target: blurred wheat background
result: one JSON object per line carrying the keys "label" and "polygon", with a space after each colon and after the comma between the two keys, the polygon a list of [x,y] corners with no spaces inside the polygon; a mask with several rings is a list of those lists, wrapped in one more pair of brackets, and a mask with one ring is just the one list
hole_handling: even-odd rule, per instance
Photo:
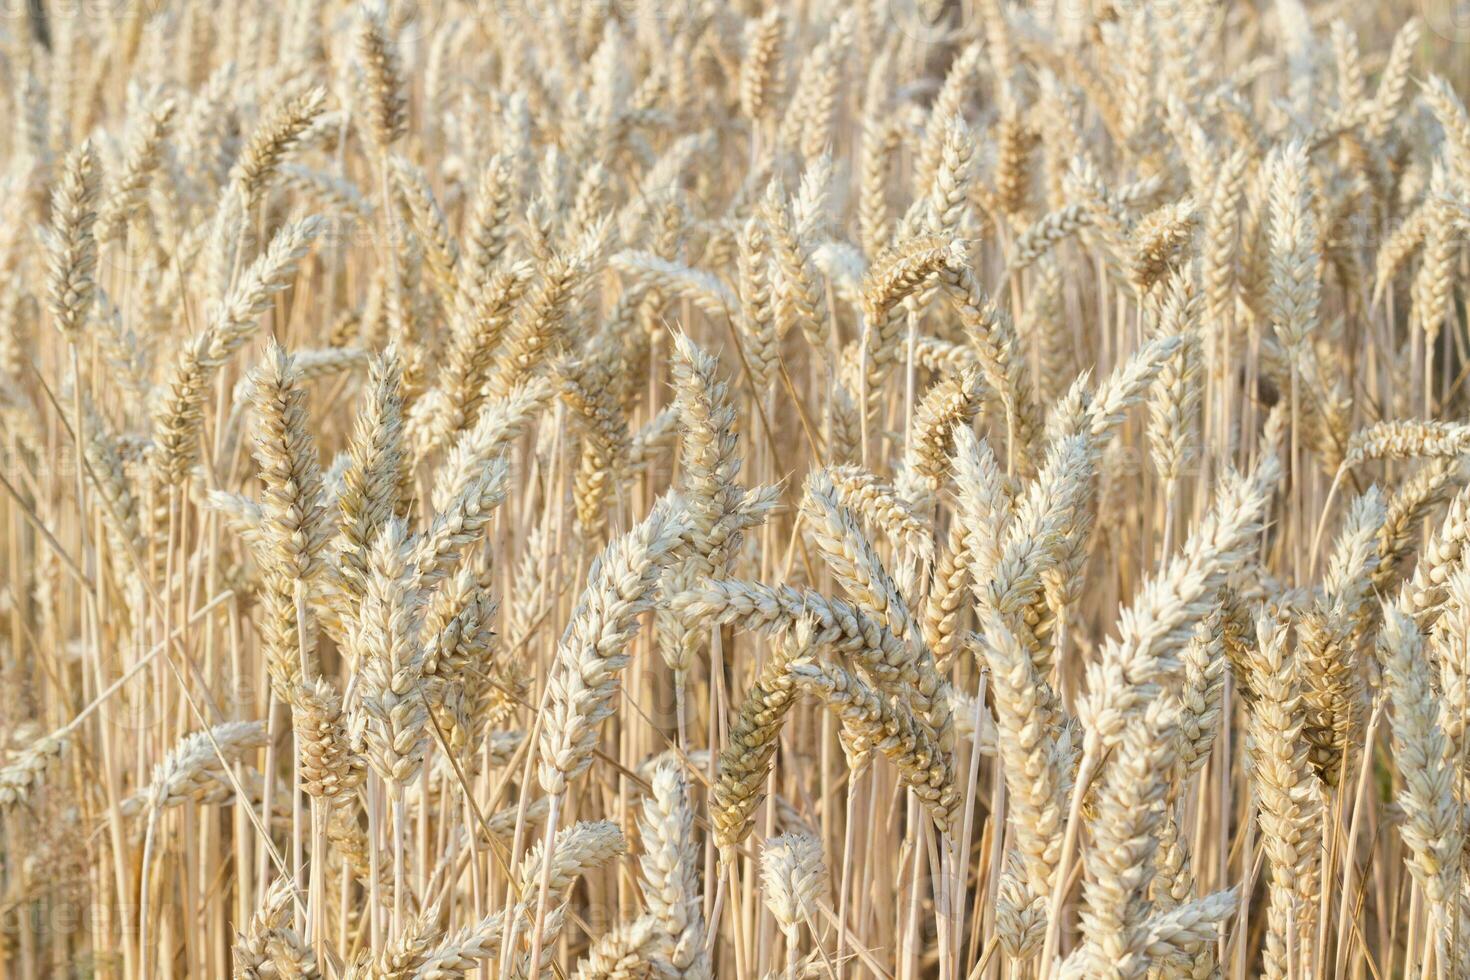
{"label": "blurred wheat background", "polygon": [[0,977],[1048,979],[1063,978],[1470,978],[1470,443],[1463,234],[1470,225],[1470,10],[1450,3],[1175,0],[390,0],[11,0],[0,18],[0,757]]}

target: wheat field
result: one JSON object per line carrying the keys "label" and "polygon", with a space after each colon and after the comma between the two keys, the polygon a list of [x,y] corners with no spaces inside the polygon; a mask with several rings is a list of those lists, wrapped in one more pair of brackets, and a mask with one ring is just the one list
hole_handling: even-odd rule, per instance
{"label": "wheat field", "polygon": [[1470,34],[1446,2],[1160,0],[12,0],[0,14],[0,696],[0,978],[140,978],[1116,980],[1470,978],[1470,363],[1462,239],[1470,223]]}

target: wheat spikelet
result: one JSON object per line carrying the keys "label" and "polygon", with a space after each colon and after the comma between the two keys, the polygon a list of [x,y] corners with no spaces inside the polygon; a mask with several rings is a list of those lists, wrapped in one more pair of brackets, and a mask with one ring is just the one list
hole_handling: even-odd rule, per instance
{"label": "wheat spikelet", "polygon": [[108,196],[98,212],[95,234],[98,244],[104,244],[116,238],[126,224],[142,206],[148,186],[161,164],[164,143],[171,129],[177,106],[175,100],[154,93],[146,102],[146,109],[140,108],[130,136],[121,172],[112,181],[108,189]]}
{"label": "wheat spikelet", "polygon": [[933,570],[930,590],[925,600],[922,624],[925,641],[933,653],[938,671],[944,673],[965,640],[960,624],[964,611],[965,597],[970,588],[967,533],[961,520],[953,520],[950,526],[946,544],[939,554]]}
{"label": "wheat spikelet", "polygon": [[1470,701],[1470,665],[1467,661],[1463,639],[1470,624],[1467,620],[1467,602],[1470,598],[1470,577],[1461,567],[1447,582],[1444,613],[1436,623],[1430,638],[1431,663],[1438,666],[1439,689],[1443,700],[1440,722],[1456,756],[1463,745],[1466,728],[1464,705]]}
{"label": "wheat spikelet", "polygon": [[508,154],[501,152],[491,157],[481,170],[476,185],[467,226],[463,238],[463,251],[469,276],[461,283],[464,289],[484,289],[507,247],[509,238],[507,225],[516,194],[513,162]]}
{"label": "wheat spikelet", "polygon": [[1438,530],[1426,540],[1412,577],[1405,585],[1406,610],[1413,614],[1423,628],[1432,627],[1444,598],[1445,583],[1461,563],[1467,537],[1470,537],[1470,491],[1463,488],[1453,498]]}
{"label": "wheat spikelet", "polygon": [[1413,855],[1407,866],[1425,895],[1432,918],[1447,950],[1463,917],[1457,887],[1463,850],[1464,824],[1452,791],[1455,767],[1435,703],[1430,672],[1421,635],[1412,617],[1396,606],[1385,605],[1378,649],[1388,680],[1388,690],[1394,709],[1392,728],[1394,748],[1405,780],[1399,799],[1407,819],[1400,830]]}
{"label": "wheat spikelet", "polygon": [[437,923],[439,912],[438,907],[430,907],[405,923],[402,932],[372,958],[371,971],[374,977],[402,977],[411,975],[424,965],[431,951],[440,941],[443,930]]}
{"label": "wheat spikelet", "polygon": [[1395,420],[1376,423],[1354,432],[1347,445],[1343,466],[1356,466],[1370,460],[1420,458],[1447,458],[1463,455],[1470,444],[1470,428],[1457,423],[1428,420]]}
{"label": "wheat spikelet", "polygon": [[987,382],[1005,407],[1008,432],[1013,452],[1019,460],[1027,460],[1038,439],[1042,420],[1033,402],[1033,393],[1025,361],[1020,355],[1013,325],[985,293],[971,270],[959,261],[952,251],[939,274],[940,284],[949,296],[965,328],[970,335]]}
{"label": "wheat spikelet", "polygon": [[947,830],[957,795],[950,755],[921,720],[919,706],[906,704],[900,697],[885,698],[855,675],[840,669],[810,663],[793,663],[788,670],[798,682],[817,692],[842,723],[846,737],[844,745],[855,768],[875,748],[894,763],[905,786],[911,789],[942,831]]}
{"label": "wheat spikelet", "polygon": [[401,138],[405,131],[407,109],[399,55],[390,33],[386,10],[379,6],[364,4],[357,39],[357,55],[361,74],[362,98],[367,107],[368,130],[379,152],[384,152]]}
{"label": "wheat spikelet", "polygon": [[243,929],[237,933],[232,951],[235,959],[232,976],[238,980],[254,980],[271,976],[310,978],[318,976],[314,957],[302,939],[287,923],[289,907],[292,897],[288,879],[278,879],[269,889]]}
{"label": "wheat spikelet", "polygon": [[749,365],[752,373],[752,387],[757,392],[765,392],[771,385],[779,352],[779,338],[773,301],[766,235],[759,221],[752,218],[742,226],[738,240],[738,291],[740,303],[739,325],[748,354]]}
{"label": "wheat spikelet", "polygon": [[1299,663],[1288,648],[1287,625],[1263,615],[1257,621],[1257,645],[1253,685],[1258,695],[1250,717],[1252,775],[1257,793],[1258,821],[1270,867],[1270,900],[1265,951],[1265,975],[1284,978],[1301,967],[1292,958],[1306,962],[1311,953],[1318,873],[1318,814],[1322,805],[1320,788],[1311,772],[1306,748],[1300,734],[1304,720]]}
{"label": "wheat spikelet", "polygon": [[307,429],[306,396],[292,360],[281,347],[273,343],[266,353],[265,363],[252,376],[252,396],[256,410],[256,454],[263,486],[261,533],[272,552],[273,564],[278,573],[295,582],[305,582],[320,573],[325,549],[330,537],[329,520],[323,498],[322,477],[315,447]]}
{"label": "wheat spikelet", "polygon": [[953,116],[942,121],[943,139],[939,161],[930,181],[922,208],[923,217],[915,224],[929,234],[940,235],[954,235],[966,221],[969,208],[970,186],[973,180],[975,146],[963,117]]}
{"label": "wheat spikelet", "polygon": [[68,737],[54,734],[39,739],[31,744],[0,768],[0,809],[9,809],[28,800],[32,793],[41,785],[46,771],[66,750]]}
{"label": "wheat spikelet", "polygon": [[795,681],[789,670],[793,662],[807,655],[810,649],[811,625],[803,621],[788,632],[777,649],[767,659],[755,681],[743,696],[720,755],[717,780],[712,790],[710,817],[716,842],[722,848],[729,848],[745,840],[753,828],[753,815],[763,796],[763,790],[777,746],[781,728],[796,696]]}
{"label": "wheat spikelet", "polygon": [[771,113],[780,97],[783,84],[783,65],[781,49],[786,28],[783,12],[773,6],[761,19],[750,24],[746,52],[740,63],[739,82],[739,103],[741,111],[753,122],[758,122]]}
{"label": "wheat spikelet", "polygon": [[1426,464],[1411,476],[1405,478],[1388,502],[1385,516],[1378,540],[1378,563],[1373,576],[1373,587],[1381,593],[1392,580],[1398,566],[1412,546],[1412,534],[1421,519],[1434,507],[1452,494],[1461,467],[1458,460],[1437,460]]}
{"label": "wheat spikelet", "polygon": [[891,229],[886,187],[889,161],[899,146],[901,131],[893,123],[870,114],[865,116],[862,127],[861,172],[861,188],[859,206],[860,242],[869,254],[879,254],[891,241]]}
{"label": "wheat spikelet", "polygon": [[1208,612],[1208,599],[1244,557],[1244,549],[1261,521],[1280,470],[1274,456],[1267,456],[1250,476],[1236,476],[1222,487],[1214,510],[1191,536],[1182,553],[1170,561],[1161,575],[1148,583],[1134,606],[1123,614],[1121,640],[1106,642],[1101,663],[1088,669],[1088,695],[1079,709],[1091,743],[1109,744],[1120,734],[1119,725],[1127,714],[1136,710],[1163,673],[1171,669],[1170,660],[1187,639],[1186,630]]}
{"label": "wheat spikelet", "polygon": [[1193,201],[1187,198],[1181,201],[1165,205],[1140,219],[1132,233],[1130,264],[1130,276],[1135,289],[1145,294],[1174,270],[1192,239],[1197,219],[1197,209]]}
{"label": "wheat spikelet", "polygon": [[361,760],[355,752],[346,729],[341,697],[324,678],[317,678],[314,682],[303,686],[290,701],[300,739],[301,767],[303,787],[312,796],[327,798],[339,797],[351,792],[362,778]]}
{"label": "wheat spikelet", "polygon": [[411,581],[414,567],[410,557],[406,528],[396,517],[384,525],[368,556],[366,591],[349,627],[348,648],[360,670],[361,683],[354,710],[361,712],[364,728],[365,758],[384,781],[390,794],[400,794],[422,768],[429,744],[427,704],[419,688],[423,662]]}
{"label": "wheat spikelet", "polygon": [[47,293],[47,304],[57,328],[68,342],[75,344],[93,298],[95,286],[92,278],[97,264],[97,240],[94,235],[100,186],[100,165],[90,143],[83,143],[69,154],[62,169],[62,177],[53,195],[52,222],[47,235],[49,275]]}
{"label": "wheat spikelet", "polygon": [[[572,883],[590,870],[598,868],[625,852],[626,840],[614,822],[603,820],[581,822],[558,832],[551,859],[549,892],[553,894],[561,894],[571,887]],[[538,843],[522,860],[517,873],[522,894],[533,894],[544,863],[542,847]]]}
{"label": "wheat spikelet", "polygon": [[493,358],[511,322],[515,306],[522,296],[531,278],[530,266],[518,263],[489,273],[472,295],[464,295],[454,307],[451,339],[445,354],[446,363],[432,393],[420,402],[425,452],[449,440],[473,423],[485,400],[485,383],[491,368]]}
{"label": "wheat spikelet", "polygon": [[231,181],[241,194],[247,211],[260,201],[265,191],[279,174],[283,159],[296,147],[325,108],[326,91],[319,87],[308,87],[283,93],[263,113],[252,131],[231,171]]}
{"label": "wheat spikelet", "polygon": [[1426,343],[1432,345],[1444,323],[1451,297],[1451,267],[1457,255],[1456,205],[1450,194],[1446,169],[1438,163],[1432,172],[1428,194],[1425,237],[1420,266],[1412,286],[1411,296],[1413,317],[1426,336]]}
{"label": "wheat spikelet", "polygon": [[928,562],[932,557],[932,536],[926,524],[900,496],[894,488],[856,467],[846,466],[826,470],[838,500],[853,513],[862,515],[870,524],[879,528],[909,556]]}
{"label": "wheat spikelet", "polygon": [[1324,597],[1298,624],[1299,655],[1304,665],[1306,718],[1304,736],[1313,744],[1312,762],[1328,785],[1335,785],[1343,755],[1355,737],[1364,691],[1355,645],[1367,626],[1371,583],[1378,562],[1377,541],[1387,513],[1380,493],[1373,487],[1354,502],[1335,546],[1323,582]]}
{"label": "wheat spikelet", "polygon": [[1403,25],[1395,37],[1386,64],[1380,77],[1378,89],[1371,102],[1364,128],[1364,137],[1371,143],[1382,141],[1387,135],[1399,113],[1406,90],[1414,51],[1419,39],[1421,24],[1417,18],[1410,18]]}
{"label": "wheat spikelet", "polygon": [[586,288],[591,275],[601,265],[610,230],[610,222],[604,219],[593,222],[565,255],[557,255],[547,264],[542,276],[514,317],[494,368],[486,384],[486,390],[492,398],[504,398],[518,385],[528,383],[541,369],[548,354],[564,345],[567,313]]}
{"label": "wheat spikelet", "polygon": [[1177,787],[1181,789],[1207,762],[1223,721],[1223,692],[1226,670],[1226,625],[1223,611],[1217,609],[1199,623],[1193,636],[1181,651],[1182,679],[1179,695],[1181,710],[1179,733],[1178,763],[1175,775]]}
{"label": "wheat spikelet", "polygon": [[996,932],[999,942],[1008,955],[1018,959],[1030,959],[1040,950],[1046,925],[1046,897],[1028,892],[1017,850],[1008,850],[1006,856],[1006,863],[1000,883],[996,906]]}
{"label": "wheat spikelet", "polygon": [[448,575],[454,564],[467,549],[483,536],[498,507],[503,503],[508,493],[509,466],[503,454],[477,467],[466,465],[447,470],[446,484],[442,489],[444,505],[435,515],[430,525],[410,546],[409,564],[413,567],[415,584],[421,586],[435,583]]}
{"label": "wheat spikelet", "polygon": [[447,220],[422,170],[399,155],[389,157],[389,165],[396,186],[408,213],[409,222],[423,249],[425,262],[429,270],[433,285],[446,306],[452,304],[459,294],[458,271],[460,259],[459,244],[448,227]]}
{"label": "wheat spikelet", "polygon": [[[683,429],[680,441],[683,495],[691,520],[689,554],[670,567],[664,585],[669,592],[681,591],[701,579],[722,572],[738,549],[745,529],[756,523],[769,504],[769,497],[751,497],[736,481],[743,463],[734,426],[736,414],[728,396],[727,386],[718,378],[716,361],[682,334],[675,339],[676,359],[673,373],[677,392],[676,406]],[[699,637],[682,620],[661,610],[655,620],[662,655],[672,668],[683,673],[689,668],[700,644]]]}
{"label": "wheat spikelet", "polygon": [[953,450],[953,433],[957,429],[968,425],[980,410],[983,390],[978,371],[967,369],[942,379],[933,385],[916,408],[913,428],[905,453],[905,468],[924,480],[929,492],[937,492],[943,483]]}
{"label": "wheat spikelet", "polygon": [[911,670],[914,678],[913,694],[917,713],[946,753],[953,744],[953,724],[947,701],[942,695],[943,682],[935,668],[932,653],[923,646],[922,633],[899,589],[854,521],[851,512],[839,504],[835,487],[827,473],[816,473],[809,479],[806,503],[815,542],[837,578],[859,607],[872,612],[879,622],[914,646],[904,670]]}
{"label": "wheat spikelet", "polygon": [[[1141,943],[1150,959],[1167,963],[1187,957],[1196,947],[1210,943],[1221,925],[1236,911],[1239,895],[1232,889],[1202,897],[1153,916],[1146,926]],[[1187,976],[1211,975],[1218,967],[1213,962],[1213,952],[1196,953]]]}
{"label": "wheat spikelet", "polygon": [[1094,970],[1107,963],[1106,970],[1123,977],[1144,977],[1148,971],[1145,929],[1151,908],[1147,891],[1153,877],[1158,825],[1163,814],[1162,801],[1168,787],[1168,774],[1175,764],[1179,715],[1176,707],[1163,700],[1153,702],[1129,723],[1115,756],[1097,792],[1096,815],[1089,824],[1097,846],[1089,851],[1083,888],[1086,906],[1081,916],[1085,944],[1074,956],[1095,961]]}
{"label": "wheat spikelet", "polygon": [[396,352],[391,346],[372,362],[364,401],[355,420],[348,464],[342,475],[342,490],[335,496],[339,513],[336,549],[346,568],[345,580],[357,596],[361,595],[370,547],[387,523],[398,511],[399,474],[404,462],[402,440],[402,367]]}
{"label": "wheat spikelet", "polygon": [[690,529],[683,514],[661,506],[636,528],[608,545],[589,571],[588,584],[559,643],[551,683],[552,696],[542,731],[538,775],[543,788],[553,796],[565,791],[567,783],[589,767],[600,724],[611,713],[618,682],[618,673],[627,663],[626,647],[637,627],[636,616],[651,606],[651,595],[660,574]]}
{"label": "wheat spikelet", "polygon": [[693,814],[688,797],[688,788],[676,762],[666,761],[653,770],[650,795],[644,802],[639,827],[644,844],[640,864],[644,902],[656,930],[659,951],[678,976],[696,980],[709,975],[698,876],[699,867]]}
{"label": "wheat spikelet", "polygon": [[647,917],[642,917],[624,926],[620,926],[605,934],[589,950],[573,975],[578,980],[632,980],[657,974],[657,964],[653,961],[658,939],[654,921]]}
{"label": "wheat spikelet", "polygon": [[830,354],[830,323],[827,300],[822,294],[822,284],[811,244],[797,226],[787,202],[783,200],[777,185],[772,184],[762,204],[762,216],[769,231],[773,259],[780,276],[776,289],[774,313],[778,335],[796,324],[812,349],[825,358]]}
{"label": "wheat spikelet", "polygon": [[741,580],[707,580],[694,588],[668,596],[669,610],[690,620],[691,625],[733,624],[747,630],[779,634],[807,619],[810,629],[806,644],[830,649],[834,653],[851,659],[886,686],[914,685],[918,679],[910,645],[874,615],[857,606],[813,591]]}
{"label": "wheat spikelet", "polygon": [[1288,351],[1300,351],[1318,324],[1320,301],[1320,286],[1317,280],[1316,228],[1307,171],[1308,166],[1305,148],[1294,143],[1276,154],[1267,164],[1271,179],[1270,195],[1272,211],[1271,234],[1271,281],[1268,299],[1274,329]]}
{"label": "wheat spikelet", "polygon": [[1198,308],[1191,286],[1179,277],[1173,277],[1164,288],[1166,292],[1159,313],[1160,330],[1166,335],[1179,335],[1181,339],[1178,351],[1166,361],[1155,383],[1150,402],[1149,436],[1151,458],[1161,477],[1167,481],[1177,481],[1194,456],[1197,438],[1194,430],[1201,392],[1199,341],[1193,330]]}
{"label": "wheat spikelet", "polygon": [[191,733],[180,740],[166,757],[154,769],[151,782],[141,795],[143,804],[150,809],[161,809],[180,805],[191,800],[207,802],[230,788],[223,775],[226,764],[247,752],[265,744],[265,728],[260,722],[226,722],[205,731]]}
{"label": "wheat spikelet", "polygon": [[935,239],[923,238],[912,240],[873,264],[863,284],[862,301],[865,321],[863,349],[864,375],[870,407],[880,395],[881,385],[900,353],[899,335],[907,314],[903,302],[939,271],[950,255],[950,246]]}
{"label": "wheat spikelet", "polygon": [[[1049,895],[1054,886],[1076,753],[1069,732],[1063,728],[1060,738],[1048,738],[1053,709],[1042,694],[1043,682],[1023,647],[1002,621],[988,623],[985,633],[985,655],[992,671],[1000,754],[1013,808],[1011,820],[1029,895],[1040,899]],[[1029,946],[1029,942],[1016,941],[1019,946]]]}
{"label": "wheat spikelet", "polygon": [[411,975],[412,980],[459,980],[481,963],[499,955],[507,917],[506,912],[496,912],[472,925],[449,935],[435,948],[425,951],[419,964]]}
{"label": "wheat spikelet", "polygon": [[560,372],[562,400],[572,409],[583,438],[574,489],[574,506],[581,534],[594,540],[600,536],[612,487],[621,479],[630,439],[626,418],[615,400],[615,391],[612,386],[620,358],[612,354],[593,361],[565,365]]}
{"label": "wheat spikelet", "polygon": [[813,837],[797,834],[788,834],[766,840],[761,851],[763,898],[777,923],[793,942],[802,922],[816,921],[816,905],[827,885],[828,873],[822,854],[820,841]]}

